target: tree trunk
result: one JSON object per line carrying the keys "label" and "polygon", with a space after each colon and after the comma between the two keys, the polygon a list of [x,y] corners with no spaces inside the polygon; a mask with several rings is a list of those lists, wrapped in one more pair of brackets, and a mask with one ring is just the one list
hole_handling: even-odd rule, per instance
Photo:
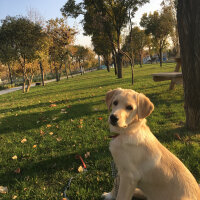
{"label": "tree trunk", "polygon": [[44,82],[44,70],[42,64],[42,62],[39,62],[41,74],[41,79],[43,87],[45,85]]}
{"label": "tree trunk", "polygon": [[10,64],[8,64],[9,76],[11,86],[13,83],[12,70],[10,66]]}
{"label": "tree trunk", "polygon": [[69,69],[71,77],[73,78],[73,75],[71,69],[70,62],[69,65]]}
{"label": "tree trunk", "polygon": [[118,74],[117,72],[118,78],[122,78],[122,55],[119,51],[116,56],[117,64]]}
{"label": "tree trunk", "polygon": [[142,56],[142,53],[140,53],[140,67],[142,67],[143,62],[142,58],[143,60]]}
{"label": "tree trunk", "polygon": [[200,1],[198,0],[189,1],[183,0],[178,0],[177,18],[178,22],[178,27],[180,46],[181,54],[181,58],[183,78],[184,93],[185,107],[184,105],[186,116],[186,124],[188,128],[195,130],[199,130],[200,128],[200,69],[200,13]]}
{"label": "tree trunk", "polygon": [[59,75],[58,68],[55,66],[56,79],[57,83],[59,80]]}
{"label": "tree trunk", "polygon": [[26,68],[25,63],[26,65],[25,58],[23,58],[22,68],[23,74],[23,86],[22,89],[24,94],[26,91],[26,87],[25,89],[26,83]]}
{"label": "tree trunk", "polygon": [[26,92],[28,93],[30,89],[31,85],[31,83],[32,81],[28,79],[27,82],[27,87]]}
{"label": "tree trunk", "polygon": [[105,63],[107,68],[107,71],[110,72],[109,62],[108,59],[105,59]]}
{"label": "tree trunk", "polygon": [[160,67],[162,67],[163,60],[163,56],[162,47],[160,47],[159,52],[159,57],[160,63]]}
{"label": "tree trunk", "polygon": [[115,56],[114,52],[112,52],[113,63],[114,65],[115,75],[117,75],[117,69],[116,58],[116,54]]}
{"label": "tree trunk", "polygon": [[68,75],[67,68],[67,64],[65,60],[65,73],[67,77],[67,80],[69,78]]}

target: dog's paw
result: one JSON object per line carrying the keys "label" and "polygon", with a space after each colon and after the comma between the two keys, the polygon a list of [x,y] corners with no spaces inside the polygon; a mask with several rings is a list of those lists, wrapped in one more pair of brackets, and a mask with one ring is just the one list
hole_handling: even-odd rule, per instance
{"label": "dog's paw", "polygon": [[106,200],[114,200],[116,198],[113,197],[111,192],[108,193],[104,192],[101,197],[105,199]]}

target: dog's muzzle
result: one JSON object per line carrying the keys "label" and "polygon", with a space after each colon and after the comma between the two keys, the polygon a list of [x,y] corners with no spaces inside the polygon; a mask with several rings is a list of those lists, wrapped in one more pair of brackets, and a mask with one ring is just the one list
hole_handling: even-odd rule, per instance
{"label": "dog's muzzle", "polygon": [[118,118],[113,114],[111,115],[110,116],[110,122],[113,126],[117,126]]}

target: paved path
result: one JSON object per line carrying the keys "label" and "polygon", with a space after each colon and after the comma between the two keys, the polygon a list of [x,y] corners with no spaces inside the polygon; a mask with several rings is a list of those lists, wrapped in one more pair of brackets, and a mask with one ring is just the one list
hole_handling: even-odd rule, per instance
{"label": "paved path", "polygon": [[[0,91],[0,95],[1,95],[13,92],[20,90],[22,90],[22,86],[18,86],[20,87],[16,87],[3,90]],[[56,79],[51,79],[53,80],[49,80],[45,81],[45,85],[47,83],[56,81]],[[33,83],[32,82],[31,87],[34,87],[35,85],[35,83]],[[64,77],[60,78],[62,79],[66,78]]]}
{"label": "paved path", "polygon": [[[3,90],[0,91],[0,95],[1,95],[13,92],[20,90],[22,90],[22,86],[18,86],[20,87],[16,87]],[[57,79],[53,79],[45,81],[45,84],[51,82],[55,82],[56,80]],[[62,79],[60,80],[68,78],[65,76],[60,78]],[[34,87],[35,85],[35,83],[33,83],[32,82],[31,87]],[[79,75],[81,74],[74,74],[73,77]],[[91,72],[93,71],[85,71],[85,73]],[[69,79],[71,77],[69,74]],[[92,70],[95,71],[97,70]]]}

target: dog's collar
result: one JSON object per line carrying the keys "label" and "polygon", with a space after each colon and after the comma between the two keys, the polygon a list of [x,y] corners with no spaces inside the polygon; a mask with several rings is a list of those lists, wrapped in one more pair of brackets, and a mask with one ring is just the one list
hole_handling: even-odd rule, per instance
{"label": "dog's collar", "polygon": [[108,136],[108,138],[114,139],[120,135],[121,134],[114,134],[116,135]]}

